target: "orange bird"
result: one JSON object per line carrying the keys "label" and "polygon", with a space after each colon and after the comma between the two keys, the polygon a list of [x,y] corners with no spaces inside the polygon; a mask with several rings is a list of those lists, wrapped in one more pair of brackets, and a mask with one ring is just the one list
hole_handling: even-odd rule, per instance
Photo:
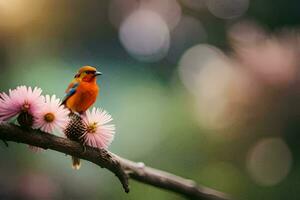
{"label": "orange bird", "polygon": [[[99,91],[99,86],[98,86],[96,81],[98,76],[102,74],[101,72],[97,71],[97,69],[93,67],[89,66],[83,66],[85,67],[81,67],[74,77],[73,81],[70,83],[66,91],[66,95],[62,103],[63,104],[73,112],[81,114],[84,114],[87,109],[94,104],[98,95]],[[73,168],[75,169],[79,169],[80,167],[80,161],[77,157],[72,157],[73,164]]]}

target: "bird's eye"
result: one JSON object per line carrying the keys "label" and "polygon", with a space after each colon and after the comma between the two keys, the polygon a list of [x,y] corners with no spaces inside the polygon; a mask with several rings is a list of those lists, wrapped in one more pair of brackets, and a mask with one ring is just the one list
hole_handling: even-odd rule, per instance
{"label": "bird's eye", "polygon": [[94,74],[94,71],[87,71],[84,73],[89,74]]}

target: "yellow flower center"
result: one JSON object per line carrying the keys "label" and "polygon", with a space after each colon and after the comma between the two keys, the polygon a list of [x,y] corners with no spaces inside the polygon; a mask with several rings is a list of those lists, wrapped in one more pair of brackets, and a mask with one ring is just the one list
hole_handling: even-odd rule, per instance
{"label": "yellow flower center", "polygon": [[96,133],[97,127],[97,123],[95,122],[91,124],[90,123],[87,129],[87,132],[90,133]]}
{"label": "yellow flower center", "polygon": [[49,123],[54,121],[55,117],[53,113],[48,113],[44,115],[44,120]]}
{"label": "yellow flower center", "polygon": [[28,111],[30,108],[30,104],[26,102],[25,102],[22,107],[22,111],[24,112],[28,112]]}

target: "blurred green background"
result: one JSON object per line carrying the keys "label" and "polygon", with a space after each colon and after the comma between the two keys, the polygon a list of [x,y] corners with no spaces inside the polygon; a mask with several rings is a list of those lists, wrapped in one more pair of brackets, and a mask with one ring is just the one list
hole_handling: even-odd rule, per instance
{"label": "blurred green background", "polygon": [[[95,106],[102,107],[111,113],[117,128],[115,139],[109,149],[116,154],[196,181],[200,184],[228,193],[240,200],[252,199],[275,200],[286,199],[299,200],[300,174],[299,121],[300,113],[299,44],[300,2],[296,0],[123,0],[86,1],[80,0],[39,0],[0,0],[0,90],[4,92],[19,85],[40,86],[45,94],[56,94],[63,99],[65,89],[80,66],[87,65],[95,66],[104,74],[98,82],[101,88],[100,95]],[[157,199],[184,199],[178,195],[130,180],[131,190],[129,194],[124,193],[117,179],[108,171],[84,161],[79,171],[72,170],[69,156],[48,150],[38,154],[33,153],[24,145],[10,143],[8,148],[0,144],[1,161],[0,168],[0,199]]]}

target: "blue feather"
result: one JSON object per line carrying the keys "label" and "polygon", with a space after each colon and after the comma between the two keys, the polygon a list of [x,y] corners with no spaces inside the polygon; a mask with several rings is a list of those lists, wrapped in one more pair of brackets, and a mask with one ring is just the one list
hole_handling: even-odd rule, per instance
{"label": "blue feather", "polygon": [[77,89],[79,85],[79,82],[78,82],[74,84],[68,91],[62,102],[62,104],[65,104],[67,100],[68,99],[74,94],[75,94]]}

